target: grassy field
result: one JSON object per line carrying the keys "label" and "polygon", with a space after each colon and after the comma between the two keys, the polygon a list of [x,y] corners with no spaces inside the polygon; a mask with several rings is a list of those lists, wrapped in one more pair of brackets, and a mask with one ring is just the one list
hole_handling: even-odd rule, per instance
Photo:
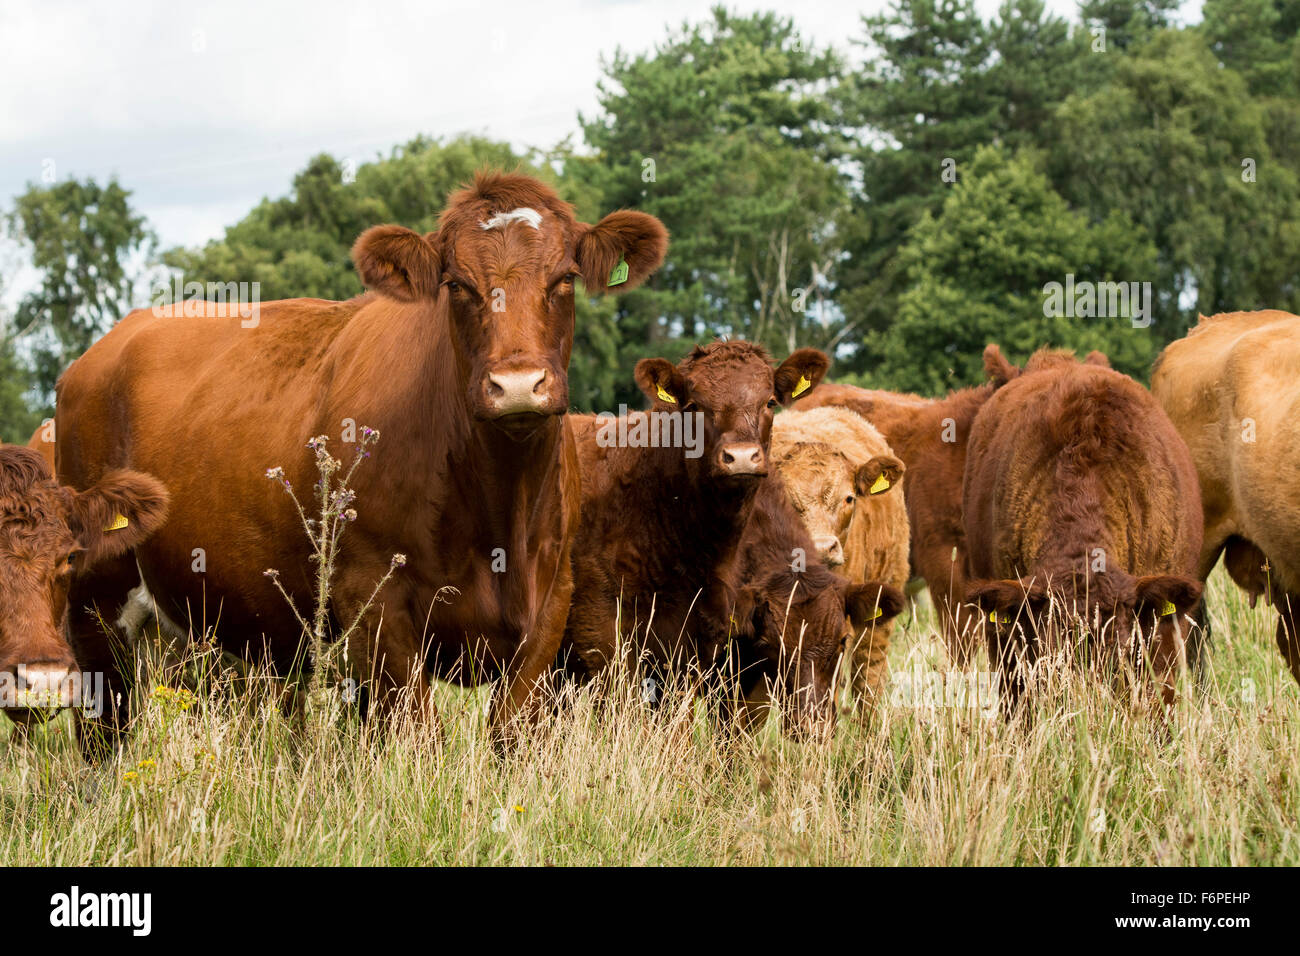
{"label": "grassy field", "polygon": [[891,657],[897,690],[868,727],[842,718],[831,747],[789,742],[772,720],[757,738],[727,745],[711,731],[701,707],[686,702],[651,713],[635,699],[598,709],[586,693],[568,713],[540,727],[517,757],[499,760],[487,744],[483,691],[439,690],[448,743],[441,754],[414,728],[381,735],[355,725],[295,738],[267,693],[202,692],[187,708],[172,693],[154,693],[118,761],[95,770],[84,765],[72,745],[67,715],[17,742],[6,720],[0,733],[0,865],[655,864],[1028,864],[1033,865],[1300,864],[1300,695],[1274,644],[1272,610],[1251,610],[1219,570],[1208,591],[1216,645],[1202,680],[1163,729],[1112,695],[1074,680],[1065,695],[1040,699],[1028,729],[968,705],[930,707],[925,693],[908,695],[905,675],[925,681],[947,667],[927,609],[901,624]]}

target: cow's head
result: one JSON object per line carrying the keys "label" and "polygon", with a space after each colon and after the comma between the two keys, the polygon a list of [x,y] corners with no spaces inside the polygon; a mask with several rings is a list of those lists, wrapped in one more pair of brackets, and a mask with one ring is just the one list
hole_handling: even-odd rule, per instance
{"label": "cow's head", "polygon": [[776,369],[762,346],[742,341],[721,341],[697,348],[677,366],[662,358],[642,359],[635,368],[636,383],[652,401],[654,411],[698,414],[703,427],[702,461],[711,477],[731,482],[746,482],[767,475],[773,411],[817,385],[830,365],[826,354],[810,347],[797,350]]}
{"label": "cow's head", "polygon": [[1135,576],[1117,568],[1104,572],[1063,574],[1048,580],[1034,579],[1030,581],[1003,580],[972,582],[965,602],[978,607],[986,641],[995,654],[1013,640],[1017,643],[1033,640],[1049,653],[1061,649],[1072,635],[1084,633],[1098,636],[1098,646],[1136,664],[1158,635],[1184,643],[1188,629],[1187,618],[1200,602],[1203,586],[1196,578],[1185,575],[1157,575]]}
{"label": "cow's head", "polygon": [[110,471],[97,486],[80,493],[56,484],[42,455],[28,448],[0,445],[0,687],[18,698],[0,701],[10,715],[21,721],[31,716],[26,706],[64,704],[65,681],[77,666],[64,635],[69,586],[73,573],[133,548],[163,523],[167,511],[168,493],[154,478],[132,471]]}
{"label": "cow's head", "polygon": [[567,372],[574,335],[576,281],[581,279],[588,292],[627,291],[642,283],[662,262],[667,248],[667,231],[655,217],[628,209],[611,213],[594,226],[575,220],[572,208],[542,182],[522,175],[486,173],[450,198],[437,230],[422,236],[400,226],[386,225],[366,230],[353,247],[353,258],[364,284],[382,294],[404,302],[428,301],[445,308],[469,410],[475,419],[492,422],[514,436],[530,434],[550,416],[563,414],[569,405]]}
{"label": "cow's head", "polygon": [[856,466],[841,452],[824,442],[800,442],[781,448],[775,460],[789,498],[815,543],[819,558],[832,568],[842,565],[845,559],[843,544],[854,516],[874,498],[894,491],[905,470],[903,463],[892,455],[876,456]]}
{"label": "cow's head", "polygon": [[747,681],[767,680],[778,693],[782,704],[786,732],[796,738],[834,728],[834,689],[848,635],[847,617],[870,628],[886,625],[904,609],[907,600],[899,589],[876,581],[853,583],[819,564],[801,572],[780,571],[759,583],[742,588],[737,604],[738,612],[748,614],[755,648],[764,662],[752,668]]}

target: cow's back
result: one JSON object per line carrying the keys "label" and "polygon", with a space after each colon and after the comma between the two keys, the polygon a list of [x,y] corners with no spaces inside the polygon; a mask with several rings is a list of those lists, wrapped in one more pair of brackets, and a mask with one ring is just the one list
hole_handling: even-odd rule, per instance
{"label": "cow's back", "polygon": [[1200,516],[1189,502],[1198,500],[1195,472],[1185,444],[1149,393],[1130,378],[1107,368],[1077,363],[1072,357],[1035,368],[1032,361],[1023,375],[997,390],[980,411],[971,430],[963,495],[971,574],[982,578],[1012,578],[1030,573],[1047,554],[1064,568],[1089,568],[1099,549],[1133,575],[1191,570],[1201,543]]}
{"label": "cow's back", "polygon": [[1300,536],[1300,509],[1291,490],[1300,487],[1300,317],[1274,310],[1204,316],[1188,336],[1170,344],[1157,361],[1152,378],[1152,391],[1189,447],[1197,469],[1203,501],[1206,536],[1200,571],[1206,576],[1226,538],[1236,535],[1254,542],[1274,562],[1279,583],[1289,591],[1300,591],[1300,556],[1294,543]]}
{"label": "cow's back", "polygon": [[[214,599],[203,586],[208,576],[247,581],[246,569],[261,566],[283,569],[292,586],[308,584],[302,558],[307,538],[295,533],[267,534],[269,528],[293,529],[297,522],[285,489],[266,479],[266,469],[281,465],[300,495],[310,489],[316,474],[304,441],[319,427],[332,380],[330,351],[364,299],[341,303],[306,298],[265,303],[249,316],[207,302],[131,312],[64,373],[59,383],[56,421],[58,474],[72,487],[88,488],[109,468],[131,468],[156,474],[171,491],[174,506],[166,526],[137,554],[149,577],[176,600],[173,614]],[[263,593],[224,593],[221,616],[230,626],[290,633],[295,629],[270,587]]]}

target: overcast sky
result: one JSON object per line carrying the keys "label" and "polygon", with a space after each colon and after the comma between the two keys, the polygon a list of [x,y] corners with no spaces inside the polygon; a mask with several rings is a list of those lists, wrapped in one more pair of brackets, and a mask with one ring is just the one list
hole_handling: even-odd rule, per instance
{"label": "overcast sky", "polygon": [[[286,194],[293,174],[318,151],[364,162],[419,133],[442,136],[475,131],[522,146],[549,146],[577,130],[578,112],[595,113],[599,59],[618,48],[645,52],[664,38],[667,27],[708,17],[708,0],[555,0],[497,3],[234,0],[147,0],[112,4],[87,0],[3,0],[0,10],[0,207],[6,207],[52,161],[57,178],[117,175],[167,245],[202,243],[244,215],[261,197]],[[792,16],[805,36],[844,47],[859,34],[859,15],[883,9],[887,0],[767,0],[730,4],[733,9],[772,9]],[[1053,11],[1072,16],[1074,0],[1048,0]],[[981,0],[987,16],[997,0]]]}

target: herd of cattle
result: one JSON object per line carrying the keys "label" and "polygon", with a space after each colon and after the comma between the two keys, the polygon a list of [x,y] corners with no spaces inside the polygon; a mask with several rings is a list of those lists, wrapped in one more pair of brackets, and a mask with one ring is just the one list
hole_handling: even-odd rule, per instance
{"label": "herd of cattle", "polygon": [[[1147,391],[1101,356],[1039,350],[1019,369],[988,345],[985,384],[935,399],[822,383],[830,361],[821,351],[800,348],[775,367],[761,346],[734,340],[697,347],[681,363],[646,358],[635,374],[652,407],[625,415],[616,434],[636,434],[657,418],[692,416],[703,442],[695,454],[675,442],[607,441],[607,417],[568,414],[567,370],[574,337],[576,279],[593,293],[633,290],[662,264],[668,234],[655,217],[626,209],[587,225],[547,185],[523,176],[487,172],[451,198],[434,233],[380,225],[361,234],[352,256],[369,293],[343,303],[303,298],[262,304],[254,326],[212,304],[199,319],[160,308],[132,312],[67,369],[59,384],[53,443],[39,430],[28,447],[0,446],[0,677],[22,692],[5,711],[23,723],[75,673],[102,673],[108,709],[95,720],[78,715],[83,747],[113,739],[128,716],[130,663],[111,624],[142,583],[164,620],[183,633],[211,633],[227,652],[289,670],[302,652],[302,626],[263,572],[272,567],[299,607],[312,605],[314,573],[298,513],[266,470],[303,489],[318,480],[304,441],[355,421],[382,433],[375,460],[355,473],[356,516],[347,528],[328,599],[333,625],[362,616],[345,658],[366,689],[365,707],[383,712],[409,687],[419,715],[435,721],[428,680],[495,681],[488,720],[503,744],[566,683],[591,681],[617,661],[638,681],[689,673],[729,721],[750,725],[779,696],[790,733],[828,725],[841,672],[866,709],[884,691],[890,635],[911,579],[928,585],[955,665],[986,649],[1013,704],[1034,661],[1085,635],[1096,656],[1144,673],[1154,701],[1167,704],[1203,633],[1202,584],[1222,553],[1233,581],[1279,608],[1278,645],[1300,681],[1300,317],[1273,311],[1213,315],[1163,352]],[[369,604],[395,553],[407,561]]]}

